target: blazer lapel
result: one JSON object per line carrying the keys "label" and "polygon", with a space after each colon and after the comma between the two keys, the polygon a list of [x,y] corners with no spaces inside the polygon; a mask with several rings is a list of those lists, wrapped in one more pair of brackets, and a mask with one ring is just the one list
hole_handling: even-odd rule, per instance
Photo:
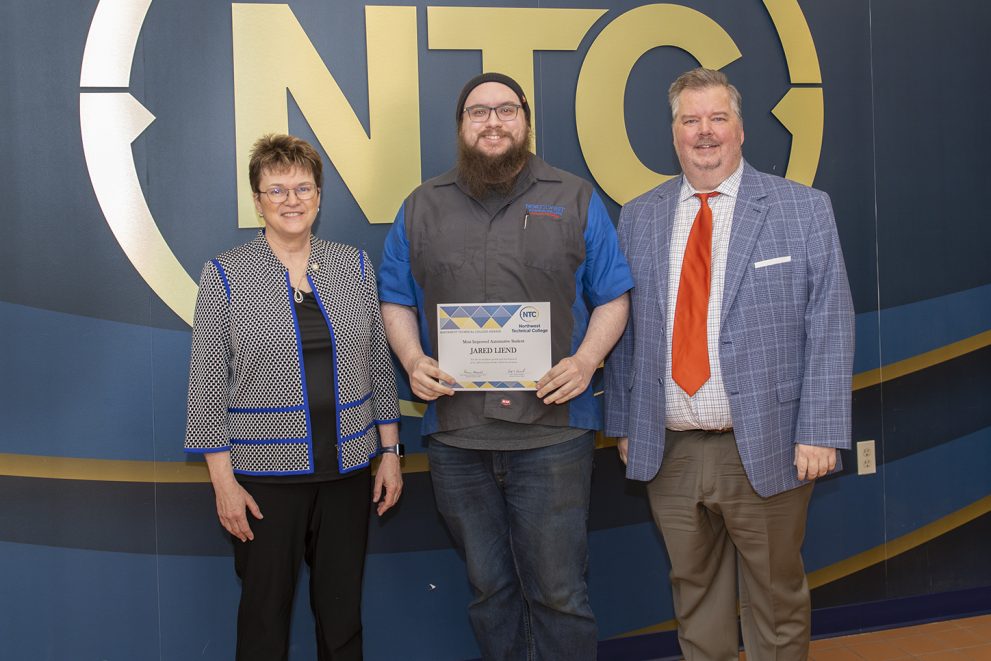
{"label": "blazer lapel", "polygon": [[745,162],[737,201],[734,212],[727,258],[720,324],[722,326],[734,301],[743,277],[750,263],[755,244],[769,208],[761,201],[767,196],[758,172]]}
{"label": "blazer lapel", "polygon": [[660,308],[660,314],[662,319],[666,316],[667,312],[670,239],[678,201],[678,195],[681,185],[681,178],[677,177],[676,185],[669,185],[658,191],[658,198],[656,202],[656,212],[651,216],[655,219],[652,225],[652,238],[654,242],[654,254],[656,258],[653,263],[658,294],[657,302]]}

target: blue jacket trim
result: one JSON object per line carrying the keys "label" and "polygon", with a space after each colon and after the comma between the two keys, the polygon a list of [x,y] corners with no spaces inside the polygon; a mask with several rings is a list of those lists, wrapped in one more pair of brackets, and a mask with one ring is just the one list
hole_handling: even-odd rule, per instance
{"label": "blue jacket trim", "polygon": [[[305,473],[311,473],[315,471],[312,437],[312,428],[308,398],[307,385],[300,329],[294,302],[292,284],[287,270],[285,274],[286,288],[286,293],[292,317],[296,341],[300,374],[300,379],[303,401],[306,429],[306,437],[300,440],[306,441],[309,467]],[[310,280],[311,287],[316,296],[316,288]],[[335,362],[334,366],[335,372],[337,367]]]}
{"label": "blue jacket trim", "polygon": [[230,444],[225,446],[218,447],[212,448],[185,448],[183,452],[190,454],[209,454],[219,452],[229,451],[231,448]]}
{"label": "blue jacket trim", "polygon": [[231,290],[225,271],[217,258],[211,260],[217,269],[223,285],[224,286],[228,303],[230,303],[231,297]]}
{"label": "blue jacket trim", "polygon": [[235,469],[233,472],[240,475],[267,476],[277,476],[296,475],[309,474],[313,471],[303,470],[273,471],[254,471],[239,469]]}
{"label": "blue jacket trim", "polygon": [[[271,445],[308,443],[310,439],[308,435],[307,437],[291,438],[278,438],[256,439],[231,439],[231,445]],[[306,472],[313,472],[311,471],[303,471]]]}
{"label": "blue jacket trim", "polygon": [[371,391],[364,396],[358,400],[348,403],[341,403],[339,407],[342,411],[362,404],[369,400],[372,394]]}
{"label": "blue jacket trim", "polygon": [[325,306],[319,293],[309,274],[306,277],[310,285],[316,301],[327,325],[331,341],[331,351],[333,379],[333,387],[335,406],[335,429],[338,442],[338,450],[337,454],[339,472],[343,470],[342,451],[341,445],[345,439],[341,437],[341,413],[342,407],[338,382],[338,365],[336,337],[333,326],[326,311]]}
{"label": "blue jacket trim", "polygon": [[341,444],[349,440],[354,440],[352,439],[358,438],[366,434],[375,426],[375,422],[372,422],[363,429],[356,432],[347,436],[343,436],[339,437]]}
{"label": "blue jacket trim", "polygon": [[281,413],[302,411],[306,409],[304,405],[297,405],[295,406],[271,407],[250,407],[246,408],[240,407],[232,407],[228,408],[228,413]]}

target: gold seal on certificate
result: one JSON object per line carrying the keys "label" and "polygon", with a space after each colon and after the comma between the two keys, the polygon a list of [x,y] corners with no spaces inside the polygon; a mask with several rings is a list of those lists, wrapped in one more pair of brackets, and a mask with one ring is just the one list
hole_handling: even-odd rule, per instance
{"label": "gold seal on certificate", "polygon": [[455,390],[536,390],[538,381],[551,367],[551,319],[549,302],[517,302],[511,303],[438,304],[438,361],[441,369],[455,378],[456,382],[450,386]]}

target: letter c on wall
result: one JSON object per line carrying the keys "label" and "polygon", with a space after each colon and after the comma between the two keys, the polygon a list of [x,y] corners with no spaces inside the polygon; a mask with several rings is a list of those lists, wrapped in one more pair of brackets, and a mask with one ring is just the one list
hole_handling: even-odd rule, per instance
{"label": "letter c on wall", "polygon": [[742,56],[729,34],[714,21],[700,12],[679,5],[655,4],[636,8],[621,15],[602,30],[589,49],[578,79],[575,108],[578,137],[585,160],[594,179],[611,198],[622,204],[674,176],[655,172],[643,164],[635,154],[626,130],[624,99],[627,82],[634,65],[648,51],[661,46],[675,46],[691,54],[705,68],[720,69]]}

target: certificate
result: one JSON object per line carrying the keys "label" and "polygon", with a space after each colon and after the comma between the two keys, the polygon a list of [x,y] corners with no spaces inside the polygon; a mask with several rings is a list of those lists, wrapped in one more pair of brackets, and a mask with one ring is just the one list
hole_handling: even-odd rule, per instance
{"label": "certificate", "polygon": [[551,367],[551,318],[549,302],[442,304],[437,306],[438,324],[438,360],[441,370],[454,377],[456,382],[450,386],[455,390],[536,390],[538,381]]}

